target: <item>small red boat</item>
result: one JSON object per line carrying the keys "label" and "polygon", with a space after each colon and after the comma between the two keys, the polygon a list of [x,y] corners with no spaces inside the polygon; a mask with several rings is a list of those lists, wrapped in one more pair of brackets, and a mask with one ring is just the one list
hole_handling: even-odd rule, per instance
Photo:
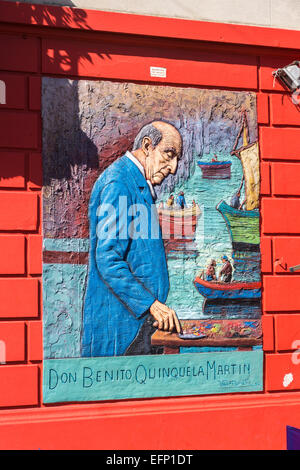
{"label": "small red boat", "polygon": [[181,240],[194,238],[198,219],[201,215],[201,211],[198,205],[189,208],[179,209],[158,209],[159,219],[160,225],[162,230],[162,234],[163,238],[172,239],[181,239]]}
{"label": "small red boat", "polygon": [[201,168],[202,172],[202,177],[206,179],[230,179],[231,177],[231,167],[232,163],[229,161],[224,161],[206,162],[198,161],[198,166]]}

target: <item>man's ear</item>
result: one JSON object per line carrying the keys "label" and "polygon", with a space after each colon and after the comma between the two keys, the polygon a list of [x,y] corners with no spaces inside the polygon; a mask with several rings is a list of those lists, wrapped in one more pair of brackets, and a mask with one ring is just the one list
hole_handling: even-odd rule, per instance
{"label": "man's ear", "polygon": [[146,156],[148,156],[149,150],[150,145],[151,147],[152,142],[150,137],[145,136],[143,139],[142,144],[142,149]]}

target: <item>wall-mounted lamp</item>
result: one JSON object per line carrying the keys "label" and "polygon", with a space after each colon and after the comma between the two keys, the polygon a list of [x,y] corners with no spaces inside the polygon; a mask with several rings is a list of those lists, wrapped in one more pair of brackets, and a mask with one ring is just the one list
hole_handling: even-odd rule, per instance
{"label": "wall-mounted lamp", "polygon": [[297,266],[290,267],[289,270],[291,272],[299,271],[300,269],[300,265],[295,265]]}
{"label": "wall-mounted lamp", "polygon": [[281,81],[286,88],[292,92],[293,92],[299,88],[300,88],[300,61],[295,61],[290,64],[284,67],[280,68],[273,72],[272,73],[273,76]]}

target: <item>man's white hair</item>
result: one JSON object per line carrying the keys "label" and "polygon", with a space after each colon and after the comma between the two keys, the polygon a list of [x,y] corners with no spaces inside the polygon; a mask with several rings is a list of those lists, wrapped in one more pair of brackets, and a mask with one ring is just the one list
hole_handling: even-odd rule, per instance
{"label": "man's white hair", "polygon": [[149,137],[151,139],[152,145],[155,148],[163,138],[161,131],[156,128],[152,123],[144,125],[137,135],[134,141],[132,151],[136,150],[142,147],[143,138],[145,137]]}

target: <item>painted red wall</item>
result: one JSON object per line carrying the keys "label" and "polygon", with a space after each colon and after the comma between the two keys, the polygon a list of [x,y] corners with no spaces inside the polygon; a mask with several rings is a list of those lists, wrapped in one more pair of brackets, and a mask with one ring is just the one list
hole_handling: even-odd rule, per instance
{"label": "painted red wall", "polygon": [[[54,7],[0,2],[0,79],[6,83],[6,104],[0,104],[0,339],[7,344],[7,364],[0,364],[0,449],[286,449],[286,425],[300,428],[300,365],[293,351],[300,346],[300,274],[289,272],[286,268],[300,263],[300,112],[278,82],[273,83],[272,71],[300,57],[294,45],[299,44],[300,32],[157,18]],[[260,393],[106,402],[82,404],[43,405],[41,388],[42,362],[42,310],[41,297],[42,283],[41,188],[42,184],[41,145],[41,79],[42,75],[60,77],[123,80],[239,90],[257,91],[259,134],[261,161],[261,239],[263,286],[264,372],[264,391]],[[149,78],[149,66],[167,67],[167,78]],[[291,372],[295,380],[284,388],[283,376]]]}

